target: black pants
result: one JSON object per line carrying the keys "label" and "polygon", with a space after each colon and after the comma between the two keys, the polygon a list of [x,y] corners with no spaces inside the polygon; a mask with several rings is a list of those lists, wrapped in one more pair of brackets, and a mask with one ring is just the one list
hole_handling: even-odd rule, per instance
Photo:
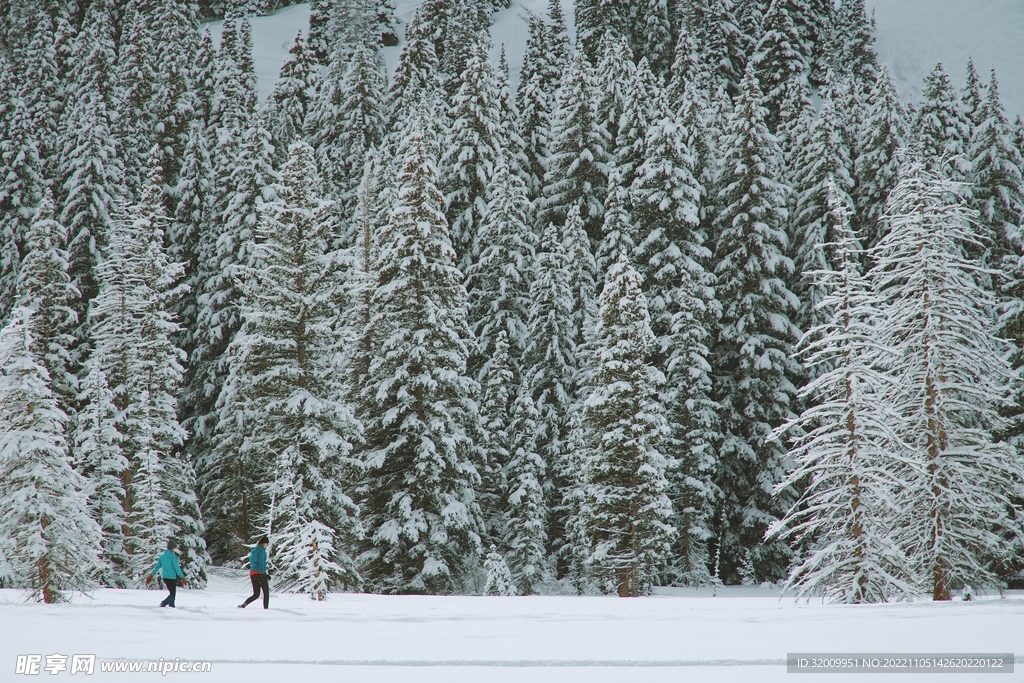
{"label": "black pants", "polygon": [[250,578],[253,589],[253,594],[241,605],[244,607],[259,598],[261,590],[263,594],[263,605],[264,609],[269,609],[269,585],[266,573],[258,573],[256,574],[251,574]]}
{"label": "black pants", "polygon": [[175,600],[177,579],[170,579],[164,578],[163,580],[169,592],[168,596],[161,604],[161,606],[166,606],[175,607]]}

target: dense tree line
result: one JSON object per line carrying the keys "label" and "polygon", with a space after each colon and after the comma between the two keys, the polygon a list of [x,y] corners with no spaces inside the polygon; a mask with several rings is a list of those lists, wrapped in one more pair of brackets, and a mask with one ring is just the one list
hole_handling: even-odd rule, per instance
{"label": "dense tree line", "polygon": [[[268,102],[258,102],[249,17],[275,8],[273,1],[194,4],[171,0],[6,2],[0,62],[0,325],[0,581],[51,600],[95,585],[134,586],[168,536],[177,538],[188,578],[202,586],[210,563],[239,563],[252,539],[269,533],[281,585],[321,599],[338,588],[397,593],[647,592],[658,584],[693,585],[788,580],[802,591],[848,602],[888,600],[925,591],[942,600],[960,586],[1019,584],[1024,564],[1021,369],[1024,365],[1024,125],[1007,119],[994,72],[986,83],[969,63],[965,88],[957,91],[940,63],[926,80],[922,103],[903,103],[873,49],[873,26],[861,0],[686,0],[677,3],[577,0],[574,43],[558,0],[528,20],[527,47],[514,94],[506,64],[489,59],[491,0],[424,0],[406,27],[396,72],[386,73],[380,48],[394,27],[391,5],[376,0],[314,1],[310,29],[296,36]],[[199,19],[226,15],[218,46]]]}

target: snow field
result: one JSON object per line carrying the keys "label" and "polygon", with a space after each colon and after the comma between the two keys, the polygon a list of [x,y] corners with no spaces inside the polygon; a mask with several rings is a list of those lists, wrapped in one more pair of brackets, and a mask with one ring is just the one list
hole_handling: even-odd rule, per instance
{"label": "snow field", "polygon": [[[794,602],[769,589],[730,587],[711,597],[711,590],[669,589],[651,598],[577,597],[456,597],[337,594],[318,604],[301,595],[272,595],[269,612],[254,603],[243,612],[235,607],[250,591],[245,571],[214,569],[207,591],[178,590],[177,610],[157,608],[164,591],[110,590],[75,596],[70,604],[46,606],[26,603],[18,591],[0,590],[0,680],[8,681],[17,654],[95,654],[101,659],[213,661],[213,671],[204,680],[223,682],[415,681],[419,683],[477,681],[541,683],[711,681],[732,683],[788,680],[784,663],[787,652],[1017,652],[1018,673],[1008,676],[946,674],[943,682],[1024,680],[1024,591],[968,602],[838,606]],[[927,681],[926,675],[847,674],[837,681],[902,682]],[[130,680],[122,674],[102,674],[97,668],[93,680]],[[797,681],[836,681],[835,675],[807,675]],[[136,674],[136,681],[156,678]]]}

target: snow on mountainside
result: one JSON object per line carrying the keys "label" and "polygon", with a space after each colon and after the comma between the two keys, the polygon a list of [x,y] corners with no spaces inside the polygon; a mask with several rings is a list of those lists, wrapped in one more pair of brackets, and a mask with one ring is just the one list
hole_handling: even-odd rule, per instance
{"label": "snow on mountainside", "polygon": [[868,0],[868,6],[874,8],[877,27],[876,47],[881,58],[889,67],[902,97],[915,102],[920,98],[923,80],[940,59],[959,88],[965,78],[967,58],[972,57],[979,72],[987,84],[989,70],[995,66],[1000,86],[1001,99],[1011,119],[1018,114],[1024,114],[1024,1],[1020,0]]}
{"label": "snow on mountainside", "polygon": [[[1024,111],[1024,0],[868,0],[868,8],[874,10],[877,24],[877,48],[881,58],[889,67],[902,97],[915,103],[919,98],[924,77],[940,59],[958,87],[963,81],[967,57],[973,57],[977,68],[987,83],[988,69],[996,67],[1002,100],[1011,118]],[[307,31],[309,16],[309,4],[290,6],[269,16],[252,19],[254,51],[261,100],[270,94],[291,40],[300,28]],[[492,55],[497,59],[501,46],[505,45],[515,87],[526,40],[526,24],[524,18],[528,12],[543,13],[547,0],[521,0],[496,15],[492,30],[493,46]],[[396,15],[403,24],[399,28],[400,35],[420,0],[396,0]],[[385,61],[392,70],[396,65],[400,47],[384,48]],[[562,0],[567,20],[572,21],[572,0]],[[209,25],[219,39],[220,21]]]}

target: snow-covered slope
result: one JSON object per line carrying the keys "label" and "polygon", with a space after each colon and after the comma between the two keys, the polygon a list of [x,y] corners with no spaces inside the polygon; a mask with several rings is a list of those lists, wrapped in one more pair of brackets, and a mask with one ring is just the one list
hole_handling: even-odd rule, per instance
{"label": "snow-covered slope", "polygon": [[[157,608],[165,592],[104,589],[57,606],[26,603],[20,592],[0,589],[0,624],[6,624],[0,646],[0,680],[19,680],[13,672],[17,655],[95,654],[99,660],[213,661],[211,673],[202,676],[102,674],[99,663],[86,681],[194,680],[215,683],[365,682],[472,683],[763,683],[792,681],[784,665],[787,652],[1016,652],[1019,672],[1020,633],[1024,632],[1024,597],[1018,591],[968,602],[827,606],[794,602],[769,589],[728,587],[712,598],[709,590],[672,589],[651,598],[581,597],[459,597],[334,594],[320,604],[300,595],[271,595],[271,609],[264,612],[256,602],[243,611],[235,607],[251,591],[244,571],[215,569],[206,591],[178,590],[176,610]],[[926,676],[874,674],[851,680],[900,683],[930,679]],[[851,677],[809,674],[797,677],[800,683],[842,683]],[[1015,677],[943,674],[942,682],[1002,680]]]}
{"label": "snow-covered slope", "polygon": [[[963,82],[967,57],[973,56],[977,68],[986,79],[989,68],[996,67],[1004,104],[1011,117],[1024,113],[1024,0],[868,0],[868,6],[874,10],[877,23],[877,48],[882,59],[888,64],[903,98],[917,101],[924,76],[941,60],[956,83]],[[261,98],[265,99],[271,91],[289,44],[298,29],[308,27],[309,5],[290,6],[271,15],[252,20],[255,58]],[[548,0],[520,0],[496,15],[492,31],[494,59],[505,45],[515,87],[526,40],[526,16],[528,12],[543,13]],[[420,0],[396,0],[396,12],[401,23],[400,34]],[[397,62],[400,47],[384,49],[386,62],[392,70]],[[572,20],[572,0],[562,0],[567,20]],[[220,22],[210,23],[215,36],[219,38]]]}
{"label": "snow-covered slope", "polygon": [[1002,100],[1011,118],[1017,114],[1024,115],[1024,0],[868,0],[868,6],[874,8],[877,25],[877,47],[880,57],[889,67],[902,96],[915,102],[919,99],[924,78],[940,60],[955,83],[962,84],[966,71],[967,58],[973,57],[977,69],[987,83],[989,70],[994,67],[997,72]]}

